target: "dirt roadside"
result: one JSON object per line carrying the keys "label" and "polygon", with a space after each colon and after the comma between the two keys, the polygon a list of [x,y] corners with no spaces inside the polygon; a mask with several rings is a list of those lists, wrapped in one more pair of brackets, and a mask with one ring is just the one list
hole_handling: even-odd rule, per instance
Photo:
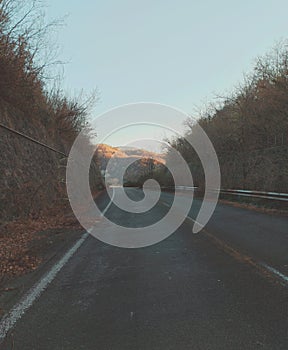
{"label": "dirt roadside", "polygon": [[[27,218],[5,223],[0,226],[0,318],[4,316],[39,279],[64,255],[85,232],[72,212],[68,203],[66,206],[56,207],[41,215]],[[95,202],[99,205],[104,208],[109,200],[106,195],[106,191],[104,190],[97,193],[94,197]]]}
{"label": "dirt roadside", "polygon": [[84,232],[83,228],[79,224],[71,212],[66,212],[60,215],[58,210],[58,214],[50,212],[50,215],[11,222],[1,226],[0,241],[0,317],[2,317],[49,268],[66,252],[73,243],[79,239]]}

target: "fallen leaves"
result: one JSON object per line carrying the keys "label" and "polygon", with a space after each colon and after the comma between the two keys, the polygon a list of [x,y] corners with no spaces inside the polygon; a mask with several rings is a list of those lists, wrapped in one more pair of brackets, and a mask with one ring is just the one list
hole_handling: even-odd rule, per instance
{"label": "fallen leaves", "polygon": [[37,252],[31,250],[31,246],[33,245],[33,241],[43,239],[39,232],[49,229],[61,228],[63,227],[76,229],[80,228],[78,222],[69,209],[61,207],[62,208],[54,208],[47,213],[40,215],[32,215],[27,219],[19,219],[15,221],[6,223],[0,227],[0,276],[18,276],[36,269],[41,263],[42,259],[37,254]]}

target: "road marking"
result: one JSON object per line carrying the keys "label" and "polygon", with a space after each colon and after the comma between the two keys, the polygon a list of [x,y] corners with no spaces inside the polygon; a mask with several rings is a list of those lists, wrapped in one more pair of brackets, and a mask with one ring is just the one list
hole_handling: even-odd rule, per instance
{"label": "road marking", "polygon": [[276,275],[276,276],[281,279],[286,283],[284,284],[288,284],[288,276],[285,275],[280,272],[276,269],[270,266],[263,262],[260,262],[259,265],[260,265],[267,269],[272,273]]}
{"label": "road marking", "polygon": [[51,268],[49,272],[45,274],[43,278],[31,288],[23,298],[13,307],[9,313],[4,316],[0,323],[0,342],[5,338],[8,332],[12,329],[15,324],[25,313],[40,296],[44,292],[47,287],[54,279],[58,273],[64,266],[84,242],[89,235],[89,233],[85,233],[63,257]]}
{"label": "road marking", "polygon": [[[29,290],[25,296],[3,317],[0,323],[0,342],[5,338],[8,332],[12,329],[15,324],[25,313],[41,295],[47,287],[54,279],[58,273],[64,266],[79,248],[90,234],[91,229],[81,237],[69,251],[62,257],[60,261],[53,266],[49,272],[45,274],[43,278]],[[101,214],[102,218],[103,217],[113,202],[115,192],[113,187],[113,192],[111,200]]]}
{"label": "road marking", "polygon": [[[210,233],[205,229],[203,229],[204,234],[214,241],[215,244],[221,247],[224,251],[238,260],[243,261],[250,264],[252,266],[253,266],[263,273],[263,269],[266,274],[268,273],[271,277],[271,275],[275,278],[276,278],[282,282],[281,284],[287,287],[288,285],[288,276],[285,275],[276,269],[263,262],[259,262],[255,261],[250,257],[240,252],[221,240]],[[190,221],[199,225],[201,224],[189,216],[187,216],[185,220]],[[167,203],[161,201],[162,204],[167,207],[172,207]]]}
{"label": "road marking", "polygon": [[[188,216],[187,215],[186,220],[191,221],[194,223],[195,223],[203,228],[204,226],[202,224]],[[167,207],[169,208],[172,206],[167,203],[162,201],[161,202],[160,200],[161,204],[162,204]],[[196,233],[193,234],[198,234],[200,231]]]}
{"label": "road marking", "polygon": [[102,213],[101,211],[101,217],[103,217],[106,213],[110,207],[113,202],[115,194],[114,187],[112,187],[113,194],[112,195],[112,199],[111,197],[110,201],[103,211]]}
{"label": "road marking", "polygon": [[165,206],[171,208],[169,207],[171,206],[166,203],[161,201],[161,203]]}
{"label": "road marking", "polygon": [[[232,256],[238,260],[243,261],[253,266],[259,270],[263,273],[262,268],[267,275],[267,271],[271,277],[271,273],[274,278],[276,277],[279,281],[280,278],[282,285],[288,286],[288,277],[283,274],[274,268],[263,262],[258,262],[252,259],[251,257],[244,254],[233,248],[228,244],[207,231],[205,228],[203,231],[205,234],[207,236],[212,240],[218,245],[222,247],[222,249]],[[195,220],[188,216],[187,218],[193,222],[197,222]]]}

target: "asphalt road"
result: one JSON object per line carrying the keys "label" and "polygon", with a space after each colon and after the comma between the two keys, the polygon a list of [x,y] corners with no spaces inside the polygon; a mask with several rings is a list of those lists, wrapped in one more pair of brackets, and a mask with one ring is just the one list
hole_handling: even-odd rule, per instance
{"label": "asphalt road", "polygon": [[[191,224],[188,220],[171,236],[156,245],[139,249],[125,249],[111,246],[89,236],[43,293],[24,314],[11,331],[2,345],[2,349],[26,350],[74,350],[85,349],[89,350],[156,349],[243,350],[256,349],[283,350],[288,348],[288,312],[287,287],[259,271],[246,261],[229,254],[204,234],[192,235]],[[270,264],[284,272],[287,264],[287,219],[223,205],[219,205],[206,230],[237,248],[239,252]],[[131,214],[122,211],[111,205],[106,215],[123,226],[144,225],[164,216],[169,208],[159,202],[151,213]],[[134,189],[128,189],[130,198],[141,199],[141,191]],[[197,201],[191,212],[191,217],[196,215],[200,205]],[[161,199],[171,203],[171,194],[164,194]]]}

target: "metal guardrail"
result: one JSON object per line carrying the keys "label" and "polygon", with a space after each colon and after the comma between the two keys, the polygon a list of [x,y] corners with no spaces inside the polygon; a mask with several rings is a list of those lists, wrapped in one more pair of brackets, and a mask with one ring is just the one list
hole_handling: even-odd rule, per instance
{"label": "metal guardrail", "polygon": [[[269,192],[248,190],[230,189],[221,189],[218,191],[222,194],[228,194],[233,195],[250,197],[281,201],[288,201],[288,193]],[[0,123],[0,127],[19,136],[27,139],[32,142],[61,155],[67,158],[69,156],[63,152],[62,152],[31,137],[11,128],[4,124]],[[176,186],[177,191],[178,190],[193,191],[197,191],[198,187],[186,186]],[[176,188],[173,186],[169,186],[165,187],[161,189],[172,190]],[[215,191],[214,189],[209,191]]]}
{"label": "metal guardrail", "polygon": [[161,189],[166,190],[173,190],[177,189],[178,190],[193,191],[197,189],[197,187],[187,186],[162,186]]}
{"label": "metal guardrail", "polygon": [[288,193],[268,192],[260,191],[246,190],[226,189],[221,189],[220,192],[222,194],[227,194],[241,196],[259,198],[267,199],[271,200],[286,201],[288,202]]}
{"label": "metal guardrail", "polygon": [[[269,192],[261,191],[246,190],[234,189],[219,189],[221,190],[217,190],[222,194],[240,196],[259,198],[268,199],[268,200],[287,201],[288,203],[288,193]],[[168,186],[166,187],[162,187],[162,189],[171,190],[178,189],[176,190],[193,191],[197,191],[198,187],[180,186],[176,186],[176,188],[173,186]],[[208,190],[214,193],[216,190]]]}

